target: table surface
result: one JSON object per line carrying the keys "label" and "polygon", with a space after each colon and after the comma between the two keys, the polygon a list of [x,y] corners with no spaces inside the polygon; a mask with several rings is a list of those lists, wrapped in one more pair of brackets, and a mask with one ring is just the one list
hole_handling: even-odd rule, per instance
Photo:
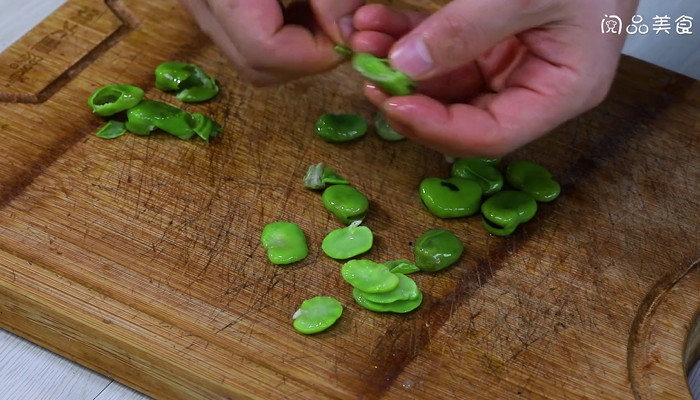
{"label": "table surface", "polygon": [[43,398],[60,399],[96,399],[100,400],[117,399],[142,399],[146,397],[87,369],[44,350],[35,345],[4,331],[0,331],[0,359],[7,360],[0,368],[0,389],[7,390],[6,384],[11,382],[15,392],[11,392],[14,399],[39,399]]}

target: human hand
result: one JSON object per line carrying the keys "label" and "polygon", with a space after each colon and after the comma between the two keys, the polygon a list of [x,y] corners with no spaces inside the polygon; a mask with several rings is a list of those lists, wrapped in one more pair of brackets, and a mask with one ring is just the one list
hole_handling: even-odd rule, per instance
{"label": "human hand", "polygon": [[233,62],[242,75],[258,86],[277,83],[328,70],[345,59],[333,50],[333,45],[343,43],[353,32],[352,13],[363,4],[364,0],[314,0],[293,3],[283,10],[282,3],[275,0],[179,0],[192,13],[201,27]]}
{"label": "human hand", "polygon": [[628,21],[636,9],[637,0],[591,0],[587,1],[557,0],[454,0],[431,16],[397,11],[381,5],[367,5],[355,12],[354,23],[358,31],[351,39],[352,49],[389,57],[392,65],[420,83],[417,95],[389,97],[371,84],[366,85],[365,94],[385,115],[389,123],[406,137],[452,156],[501,156],[536,139],[567,120],[599,104],[606,96],[614,76],[624,39],[622,35],[604,35],[599,30],[599,22],[605,14],[615,14]]}

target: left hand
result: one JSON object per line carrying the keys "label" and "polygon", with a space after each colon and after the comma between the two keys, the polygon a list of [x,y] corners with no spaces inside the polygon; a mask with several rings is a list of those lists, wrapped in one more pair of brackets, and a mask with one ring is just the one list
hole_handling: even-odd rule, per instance
{"label": "left hand", "polygon": [[278,0],[179,0],[193,14],[200,26],[236,65],[238,72],[256,85],[265,85],[285,82],[303,76],[325,71],[344,61],[344,57],[333,51],[334,44],[344,44],[347,38],[353,33],[352,16],[355,10],[363,4],[364,0],[312,0],[292,3],[285,9]]}

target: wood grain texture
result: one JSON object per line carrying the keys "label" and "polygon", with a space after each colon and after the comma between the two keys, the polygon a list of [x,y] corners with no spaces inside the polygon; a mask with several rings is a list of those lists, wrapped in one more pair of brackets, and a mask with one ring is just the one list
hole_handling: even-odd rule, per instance
{"label": "wood grain texture", "polygon": [[[346,64],[327,74],[261,90],[244,82],[175,1],[148,2],[125,0],[107,3],[129,17],[129,30],[97,51],[77,72],[37,103],[0,103],[0,154],[0,253],[0,325],[158,399],[286,399],[603,398],[690,398],[683,380],[683,343],[699,301],[696,268],[700,255],[699,186],[700,83],[631,59],[624,59],[607,102],[503,160],[527,159],[542,163],[563,184],[562,196],[554,202],[541,205],[538,215],[510,238],[490,237],[476,217],[445,222],[422,211],[416,190],[421,179],[450,173],[441,155],[408,142],[388,143],[371,134],[356,142],[338,146],[320,141],[312,132],[313,121],[325,112],[358,112],[370,119],[374,111],[361,95],[361,80]],[[319,193],[304,189],[301,180],[309,164],[326,161],[368,196],[372,207],[365,223],[375,232],[376,244],[365,257],[379,261],[412,257],[412,242],[428,229],[441,225],[454,231],[467,247],[460,263],[440,273],[415,276],[425,295],[424,304],[410,315],[374,314],[357,306],[339,273],[340,264],[320,252],[322,237],[340,225],[323,208]],[[140,137],[131,134],[107,142],[92,135],[104,123],[84,105],[94,89],[111,82],[143,86],[147,96],[210,115],[225,127],[212,143],[184,141],[162,134]],[[218,78],[222,92],[213,102],[185,106],[153,88],[153,68],[167,59],[195,62]],[[263,225],[280,219],[297,222],[307,234],[311,253],[305,261],[286,267],[270,266],[258,241]],[[291,316],[303,299],[319,294],[336,296],[345,306],[345,313],[332,329],[314,336],[300,336],[291,328]],[[40,63],[38,77],[61,71]],[[71,0],[67,7],[95,5],[87,0]],[[31,34],[22,43],[42,39]]]}

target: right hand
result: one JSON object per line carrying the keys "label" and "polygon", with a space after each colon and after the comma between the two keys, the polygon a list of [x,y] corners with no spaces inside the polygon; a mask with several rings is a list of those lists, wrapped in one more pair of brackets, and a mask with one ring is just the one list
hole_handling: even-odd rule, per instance
{"label": "right hand", "polygon": [[501,156],[538,138],[565,121],[599,104],[605,97],[613,79],[625,35],[605,35],[600,32],[599,21],[606,14],[617,14],[624,20],[630,20],[638,0],[454,0],[432,15],[400,12],[382,5],[370,5],[360,8],[355,14],[355,26],[359,31],[352,38],[352,49],[389,57],[390,64],[419,82],[418,91],[415,95],[391,97],[370,85],[364,91],[370,101],[381,110],[392,127],[410,139],[452,156]]}
{"label": "right hand", "polygon": [[355,10],[364,4],[364,0],[310,0],[306,2],[296,2],[284,9],[278,0],[179,0],[193,14],[200,26],[235,64],[239,73],[256,85],[280,83],[306,75],[322,72],[332,68],[343,61],[344,57],[333,51],[334,44],[344,44],[353,32],[352,16]]}

